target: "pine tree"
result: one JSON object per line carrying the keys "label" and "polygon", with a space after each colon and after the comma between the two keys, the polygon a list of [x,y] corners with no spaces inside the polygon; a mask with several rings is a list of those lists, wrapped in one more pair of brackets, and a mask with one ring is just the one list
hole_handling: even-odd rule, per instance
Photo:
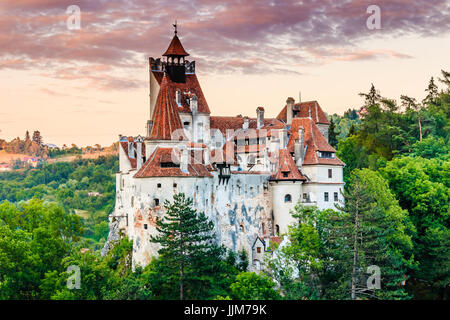
{"label": "pine tree", "polygon": [[428,87],[424,90],[428,93],[426,97],[423,101],[424,105],[426,103],[433,103],[439,95],[438,90],[438,88],[434,82],[434,78],[432,77],[431,76]]}
{"label": "pine tree", "polygon": [[445,84],[448,88],[449,91],[450,89],[450,72],[449,72],[442,70],[441,71],[443,78],[439,78],[439,81]]}
{"label": "pine tree", "polygon": [[[390,192],[386,182],[380,175],[367,169],[357,170],[352,174],[351,181],[344,193],[345,206],[335,206],[343,212],[336,217],[334,227],[335,233],[334,238],[338,243],[335,260],[340,262],[343,273],[343,279],[351,283],[351,299],[368,298],[395,299],[403,299],[407,297],[402,284],[406,279],[407,267],[412,266],[411,250],[412,246],[411,238],[407,233],[410,222],[406,212],[399,207],[398,203]],[[367,269],[371,264],[380,268],[381,288],[377,290],[367,287],[367,279],[369,275]]]}
{"label": "pine tree", "polygon": [[328,131],[329,139],[329,144],[334,147],[336,147],[338,142],[337,139],[337,135],[335,131],[335,125],[332,117],[330,120],[329,133]]}
{"label": "pine tree", "polygon": [[191,292],[194,287],[198,287],[198,282],[202,282],[202,269],[207,268],[209,264],[217,260],[218,248],[214,243],[215,237],[213,233],[214,226],[212,222],[208,220],[204,213],[197,213],[192,206],[192,200],[188,198],[182,193],[174,195],[173,203],[165,201],[164,206],[167,210],[163,218],[157,221],[157,227],[158,235],[150,237],[150,241],[162,245],[159,251],[161,267],[166,270],[169,281],[174,281],[179,286],[179,296],[180,300],[184,300],[187,295],[189,299],[195,294]]}
{"label": "pine tree", "polygon": [[369,93],[359,93],[359,95],[365,98],[365,106],[370,106],[374,105],[380,101],[381,100],[381,96],[377,90],[375,88],[373,84],[372,83]]}

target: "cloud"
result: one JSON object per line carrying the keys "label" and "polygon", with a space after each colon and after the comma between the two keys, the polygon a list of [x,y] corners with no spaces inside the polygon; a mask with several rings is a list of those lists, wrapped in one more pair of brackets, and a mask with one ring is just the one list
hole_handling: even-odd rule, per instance
{"label": "cloud", "polygon": [[87,80],[85,84],[109,91],[147,86],[136,79],[136,72],[142,72],[148,56],[159,57],[169,43],[172,34],[171,25],[176,18],[180,23],[180,33],[183,43],[193,59],[201,62],[203,72],[269,73],[274,72],[297,73],[295,68],[302,65],[327,63],[331,61],[351,61],[386,58],[411,58],[406,54],[385,49],[365,50],[357,45],[363,40],[406,35],[431,36],[447,34],[450,29],[450,3],[445,0],[378,0],[377,4],[381,9],[381,30],[369,30],[366,26],[367,8],[373,1],[351,1],[317,0],[292,1],[286,0],[231,0],[227,1],[207,0],[154,1],[142,0],[80,0],[76,2],[81,7],[81,30],[67,30],[66,25],[66,8],[73,4],[73,0],[2,0],[0,10],[6,13],[0,21],[0,69],[26,69],[41,70],[42,75],[67,80]]}

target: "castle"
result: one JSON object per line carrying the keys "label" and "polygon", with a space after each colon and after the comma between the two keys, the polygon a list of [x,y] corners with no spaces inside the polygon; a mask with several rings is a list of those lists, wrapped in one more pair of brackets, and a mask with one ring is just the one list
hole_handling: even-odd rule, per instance
{"label": "castle", "polygon": [[195,71],[195,62],[186,59],[189,55],[182,46],[175,28],[175,34],[162,58],[149,58],[150,90],[150,106],[145,137],[120,136],[119,148],[120,168],[116,175],[116,201],[115,210],[110,216],[110,235],[103,251],[108,251],[108,243],[125,235],[133,240],[133,264],[146,265],[157,252],[157,245],[149,241],[149,235],[156,232],[156,221],[164,215],[164,200],[171,200],[174,194],[182,192],[192,199],[197,210],[205,213],[214,223],[218,242],[235,251],[246,250],[249,255],[251,270],[260,270],[263,255],[271,241],[281,242],[280,235],[288,231],[288,225],[294,221],[289,211],[299,202],[305,205],[314,205],[322,209],[333,208],[335,203],[342,200],[340,191],[343,187],[343,162],[337,158],[336,151],[328,142],[329,121],[317,101],[297,102],[290,97],[276,118],[265,118],[263,106],[256,109],[256,117],[235,116],[212,116]]}

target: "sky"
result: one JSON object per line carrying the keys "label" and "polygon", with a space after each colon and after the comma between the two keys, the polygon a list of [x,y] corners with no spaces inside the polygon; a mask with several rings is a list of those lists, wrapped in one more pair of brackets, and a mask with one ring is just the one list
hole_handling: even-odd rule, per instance
{"label": "sky", "polygon": [[[288,96],[301,101],[317,100],[327,114],[342,113],[349,108],[359,108],[364,101],[357,93],[369,91],[372,82],[383,96],[398,100],[403,93],[420,100],[424,98],[429,79],[439,77],[441,69],[450,71],[450,0],[374,0],[366,1],[306,0],[302,1],[230,0],[225,1],[207,0],[172,1],[125,0],[0,0],[0,139],[23,138],[26,130],[39,130],[47,144],[111,145],[119,136],[145,134],[145,124],[149,116],[148,57],[160,57],[167,48],[173,35],[173,22],[178,21],[178,34],[184,47],[190,54],[188,60],[196,60],[196,72],[213,115],[247,115],[255,118],[257,106],[264,106],[267,117],[275,117],[284,105]],[[73,11],[66,11],[73,4],[80,8],[80,29],[72,27],[76,21]],[[374,4],[379,10],[372,10]]]}

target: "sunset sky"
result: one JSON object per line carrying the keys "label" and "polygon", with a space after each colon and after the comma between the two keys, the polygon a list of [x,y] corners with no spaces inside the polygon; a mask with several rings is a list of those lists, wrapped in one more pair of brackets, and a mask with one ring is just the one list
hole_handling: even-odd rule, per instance
{"label": "sunset sky", "polygon": [[[301,90],[302,100],[318,100],[325,112],[342,114],[346,109],[359,107],[363,102],[358,92],[367,92],[372,82],[383,96],[399,100],[401,94],[407,94],[420,100],[425,97],[425,89],[431,77],[439,78],[441,68],[450,72],[450,1],[442,0],[341,1],[329,0],[282,1],[250,0],[240,1],[192,0],[186,1],[105,0],[0,0],[0,138],[10,140],[18,136],[23,138],[26,130],[40,130],[46,142],[60,145],[74,143],[83,146],[97,143],[108,145],[117,140],[119,134],[130,135],[144,134],[149,111],[148,84],[148,56],[160,57],[167,47],[173,35],[173,23],[177,19],[180,40],[190,55],[187,60],[195,60],[197,74],[213,115],[248,115],[254,117],[257,106],[263,106],[268,117],[276,116],[290,95],[297,101]],[[81,30],[68,30],[66,22],[69,16],[65,11],[71,4],[81,7]],[[366,25],[368,5],[378,5],[381,10],[381,29],[370,30]]]}

